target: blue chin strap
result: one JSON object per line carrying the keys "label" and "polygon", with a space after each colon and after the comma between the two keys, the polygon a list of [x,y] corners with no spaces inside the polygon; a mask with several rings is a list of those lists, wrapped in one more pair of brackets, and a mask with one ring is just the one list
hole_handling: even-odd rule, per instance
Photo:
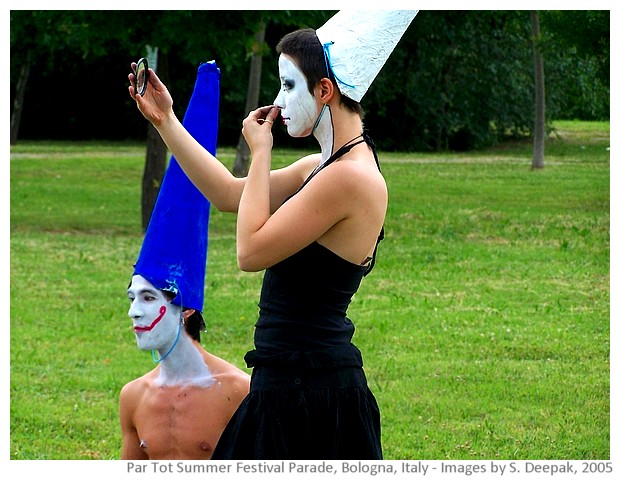
{"label": "blue chin strap", "polygon": [[183,326],[182,319],[179,323],[179,325],[176,338],[171,347],[165,354],[158,359],[156,356],[156,351],[155,349],[151,350],[152,358],[155,363],[159,363],[167,358],[176,346],[179,339],[180,338],[181,330]]}
{"label": "blue chin strap", "polygon": [[314,125],[312,129],[311,133],[312,135],[318,126],[327,107],[327,104],[324,104]]}
{"label": "blue chin strap", "polygon": [[[177,333],[176,337],[172,345],[168,351],[163,355],[159,358],[157,358],[156,353],[156,349],[151,349],[151,354],[152,358],[155,363],[159,363],[166,359],[174,349],[178,342],[180,337],[183,326],[183,307],[181,306],[181,311]],[[171,281],[169,286],[168,291],[175,293],[175,299],[179,298],[180,305],[182,305],[182,298],[181,293],[175,281]]]}

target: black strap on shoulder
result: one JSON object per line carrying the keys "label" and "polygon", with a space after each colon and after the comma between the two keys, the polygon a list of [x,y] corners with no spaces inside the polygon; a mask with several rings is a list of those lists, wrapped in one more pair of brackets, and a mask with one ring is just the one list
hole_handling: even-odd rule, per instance
{"label": "black strap on shoulder", "polygon": [[[371,149],[378,169],[381,170],[378,158],[376,151],[376,147],[374,142],[367,132],[363,130],[360,140],[356,141],[357,137],[350,142],[344,145],[330,157],[325,162],[312,172],[297,191],[286,200],[288,200],[297,193],[318,173],[323,169],[350,151],[352,148],[361,143],[366,142]],[[373,254],[364,276],[368,275],[375,265],[379,242],[383,240],[385,236],[384,227],[382,227],[376,243]]]}
{"label": "black strap on shoulder", "polygon": [[[362,138],[356,142],[352,143],[348,143],[344,145],[337,151],[329,157],[326,161],[313,171],[303,183],[296,193],[297,193],[317,174],[322,170],[350,151],[354,147],[359,144],[364,142],[366,139]],[[363,138],[363,134],[359,136]]]}
{"label": "black strap on shoulder", "polygon": [[[378,248],[379,243],[385,238],[384,226],[382,226],[381,230],[377,239],[372,257],[369,265],[364,275],[364,276],[368,275],[375,266]],[[376,151],[376,146],[374,142],[367,132],[366,130],[362,133],[364,141],[368,144],[372,151],[378,169],[381,173],[381,169]]]}

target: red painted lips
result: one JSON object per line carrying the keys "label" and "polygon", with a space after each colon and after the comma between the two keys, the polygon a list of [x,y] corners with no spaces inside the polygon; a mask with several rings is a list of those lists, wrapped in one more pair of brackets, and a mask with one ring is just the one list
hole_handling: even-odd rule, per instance
{"label": "red painted lips", "polygon": [[156,326],[166,313],[166,308],[163,304],[159,311],[160,315],[148,326],[134,326],[134,330],[136,333],[140,333],[150,331]]}

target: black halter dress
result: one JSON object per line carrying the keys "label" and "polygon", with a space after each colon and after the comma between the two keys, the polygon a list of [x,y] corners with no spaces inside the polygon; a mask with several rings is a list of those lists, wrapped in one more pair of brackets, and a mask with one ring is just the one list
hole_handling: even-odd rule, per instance
{"label": "black halter dress", "polygon": [[[253,368],[250,391],[226,427],[214,451],[212,459],[381,459],[380,414],[376,401],[366,382],[361,353],[351,341],[355,328],[346,313],[352,297],[358,289],[362,279],[371,269],[374,261],[368,266],[356,265],[342,258],[316,242],[265,271],[259,305],[259,317],[255,327],[255,348],[244,356],[248,366]],[[336,152],[321,168],[326,167],[359,143],[366,141],[371,147],[378,165],[375,147],[364,133],[364,138]]]}

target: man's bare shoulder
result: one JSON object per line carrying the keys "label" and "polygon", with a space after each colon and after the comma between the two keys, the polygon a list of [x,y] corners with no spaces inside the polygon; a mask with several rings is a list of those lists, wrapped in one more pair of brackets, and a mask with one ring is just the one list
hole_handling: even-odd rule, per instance
{"label": "man's bare shoulder", "polygon": [[247,392],[249,390],[250,380],[251,376],[246,373],[235,367],[233,369],[221,372],[217,375],[217,379],[221,382],[224,382],[229,384],[231,388]]}
{"label": "man's bare shoulder", "polygon": [[130,397],[134,398],[141,395],[146,391],[153,385],[153,382],[157,375],[156,370],[158,369],[153,369],[145,374],[127,383],[123,386],[121,390],[120,395],[121,400],[124,398]]}
{"label": "man's bare shoulder", "polygon": [[245,395],[249,389],[250,379],[250,375],[245,372],[238,367],[219,357],[204,351],[203,355],[205,359],[205,361],[218,383],[227,386],[228,390],[241,391]]}
{"label": "man's bare shoulder", "polygon": [[211,371],[215,374],[224,373],[231,374],[236,373],[244,375],[249,375],[233,364],[222,358],[210,353],[204,349],[202,349],[202,354],[205,362]]}

